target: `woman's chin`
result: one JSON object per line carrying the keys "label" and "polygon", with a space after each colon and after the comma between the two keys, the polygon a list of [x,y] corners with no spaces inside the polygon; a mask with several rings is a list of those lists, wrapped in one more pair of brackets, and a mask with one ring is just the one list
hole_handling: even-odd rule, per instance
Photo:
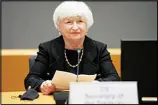
{"label": "woman's chin", "polygon": [[80,35],[74,35],[70,37],[72,38],[70,39],[75,40],[79,40],[84,37]]}

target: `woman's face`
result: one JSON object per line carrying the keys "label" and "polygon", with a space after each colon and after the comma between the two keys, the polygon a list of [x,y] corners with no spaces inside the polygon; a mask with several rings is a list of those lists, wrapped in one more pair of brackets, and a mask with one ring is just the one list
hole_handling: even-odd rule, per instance
{"label": "woman's face", "polygon": [[86,34],[87,30],[87,23],[85,18],[78,16],[74,16],[72,17],[66,17],[59,20],[58,24],[59,30],[65,39],[66,38],[68,40],[76,40],[84,38]]}

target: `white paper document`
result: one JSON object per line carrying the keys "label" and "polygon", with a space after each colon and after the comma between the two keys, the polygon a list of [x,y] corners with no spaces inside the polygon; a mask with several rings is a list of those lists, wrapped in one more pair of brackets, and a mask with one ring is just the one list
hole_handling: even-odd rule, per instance
{"label": "white paper document", "polygon": [[[56,70],[56,71],[53,78],[52,77],[52,82],[56,87],[57,91],[65,90],[69,90],[69,86],[71,82],[76,82],[77,78],[77,75],[72,73],[62,71]],[[96,74],[92,75],[89,75],[82,74],[78,75],[78,82],[91,82],[96,78]]]}

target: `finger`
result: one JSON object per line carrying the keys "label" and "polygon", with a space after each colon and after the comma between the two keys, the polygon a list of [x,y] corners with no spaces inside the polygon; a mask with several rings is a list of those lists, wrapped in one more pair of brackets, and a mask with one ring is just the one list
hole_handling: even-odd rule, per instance
{"label": "finger", "polygon": [[48,89],[43,88],[41,92],[44,94],[48,94]]}
{"label": "finger", "polygon": [[45,94],[48,93],[48,88],[44,87],[41,89],[41,92]]}
{"label": "finger", "polygon": [[47,80],[46,83],[47,86],[51,86],[52,84],[53,83],[49,80]]}
{"label": "finger", "polygon": [[47,83],[43,88],[42,90],[47,93],[53,89],[49,87]]}
{"label": "finger", "polygon": [[49,94],[55,91],[55,89],[51,86],[47,88],[44,88],[43,91],[44,94]]}
{"label": "finger", "polygon": [[46,82],[48,86],[51,86],[52,85],[52,81],[51,80],[47,80]]}
{"label": "finger", "polygon": [[45,81],[43,85],[44,88],[48,88],[48,85],[46,81]]}
{"label": "finger", "polygon": [[43,94],[47,95],[51,93],[53,91],[49,89],[46,90],[45,91],[44,89]]}
{"label": "finger", "polygon": [[45,90],[43,89],[41,89],[42,94],[45,94]]}
{"label": "finger", "polygon": [[48,92],[47,91],[43,91],[44,96],[45,95],[48,95]]}
{"label": "finger", "polygon": [[55,90],[56,88],[54,84],[50,84],[52,85],[49,87],[51,90]]}

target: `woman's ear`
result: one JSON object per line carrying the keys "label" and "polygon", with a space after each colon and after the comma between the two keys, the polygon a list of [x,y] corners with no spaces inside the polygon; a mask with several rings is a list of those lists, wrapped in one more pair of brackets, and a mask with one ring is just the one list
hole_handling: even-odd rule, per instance
{"label": "woman's ear", "polygon": [[60,27],[58,23],[56,23],[56,26],[58,27],[56,27],[58,31],[60,31]]}
{"label": "woman's ear", "polygon": [[61,33],[60,29],[59,24],[55,24],[58,26],[56,27],[59,33],[60,36],[61,34]]}

